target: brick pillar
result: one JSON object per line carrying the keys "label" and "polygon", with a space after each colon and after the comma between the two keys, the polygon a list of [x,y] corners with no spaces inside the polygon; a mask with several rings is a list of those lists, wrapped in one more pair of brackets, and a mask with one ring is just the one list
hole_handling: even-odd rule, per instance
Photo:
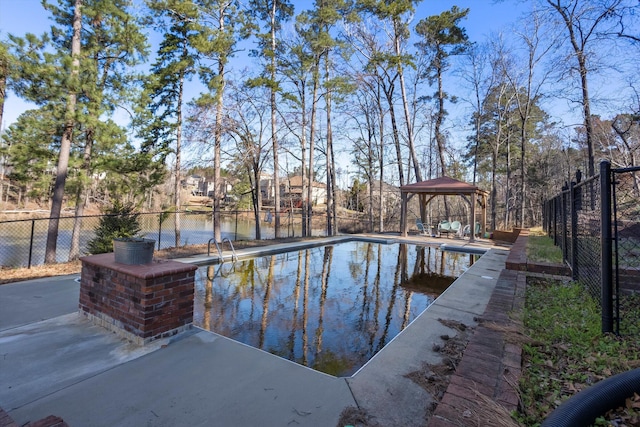
{"label": "brick pillar", "polygon": [[195,265],[172,261],[162,260],[143,265],[126,265],[115,262],[113,253],[81,257],[82,266],[79,307],[81,313],[96,323],[139,345],[143,345],[157,339],[172,336],[191,327],[193,319]]}

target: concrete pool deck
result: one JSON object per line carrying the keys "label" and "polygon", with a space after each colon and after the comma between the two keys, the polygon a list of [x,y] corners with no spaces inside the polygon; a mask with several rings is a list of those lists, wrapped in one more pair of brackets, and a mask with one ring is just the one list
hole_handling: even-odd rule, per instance
{"label": "concrete pool deck", "polygon": [[[485,310],[504,267],[508,250],[493,247],[485,241],[478,241],[472,247],[489,250],[422,314],[352,377],[337,379],[196,327],[175,337],[142,347],[133,345],[78,315],[79,284],[76,275],[27,281],[0,286],[0,405],[19,426],[52,414],[61,417],[70,426],[179,426],[184,425],[287,426],[291,425],[336,426],[345,407],[357,407],[365,411],[381,426],[424,426],[427,409],[433,398],[405,375],[420,369],[426,363],[440,363],[441,355],[432,349],[442,335],[454,336],[456,331],[443,325],[440,318],[474,326]],[[399,237],[368,235],[370,239],[453,246],[470,242],[456,239],[426,239],[421,236]],[[290,243],[267,248],[272,251],[306,246]],[[316,239],[314,245],[342,239]],[[241,252],[265,253],[264,247]]]}

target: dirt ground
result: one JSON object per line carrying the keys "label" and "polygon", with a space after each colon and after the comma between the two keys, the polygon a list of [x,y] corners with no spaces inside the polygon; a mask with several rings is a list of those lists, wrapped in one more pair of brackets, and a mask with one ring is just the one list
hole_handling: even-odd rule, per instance
{"label": "dirt ground", "polygon": [[[79,260],[70,262],[35,266],[31,268],[12,268],[0,267],[0,285],[20,281],[54,276],[74,274],[79,274],[81,270],[81,264]],[[207,253],[207,244],[200,244],[160,250],[154,253],[154,258],[159,259],[169,259],[178,258]],[[299,241],[313,239],[312,238],[286,238],[266,240],[234,241],[233,244],[235,249],[240,249],[250,247],[266,246],[279,243],[295,242]]]}

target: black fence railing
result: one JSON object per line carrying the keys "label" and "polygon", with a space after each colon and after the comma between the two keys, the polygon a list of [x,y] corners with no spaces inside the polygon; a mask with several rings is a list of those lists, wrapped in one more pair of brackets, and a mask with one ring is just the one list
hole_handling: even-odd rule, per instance
{"label": "black fence railing", "polygon": [[[181,211],[179,217],[180,240],[176,239],[175,224],[176,216],[174,212],[141,213],[139,217],[142,228],[140,236],[156,240],[156,249],[164,249],[179,246],[206,244],[213,236],[213,226],[212,211]],[[49,217],[17,220],[0,221],[0,267],[27,267],[44,264]],[[236,210],[220,212],[222,239],[239,240],[252,240],[256,238],[254,211],[244,211]],[[59,222],[59,229],[56,254],[56,262],[67,262],[72,257],[72,231],[77,218],[71,217],[60,217]],[[80,256],[88,255],[87,244],[95,235],[95,230],[99,223],[101,215],[80,216],[81,226],[78,242],[78,252]],[[300,237],[302,233],[302,212],[295,210],[280,213],[281,237]],[[353,233],[368,232],[368,223],[360,213],[338,215],[338,233]],[[326,236],[326,214],[314,212],[311,236]],[[261,239],[271,239],[275,238],[273,218],[262,212],[261,219]],[[385,226],[399,228],[399,224],[385,224]]]}
{"label": "black fence railing", "polygon": [[633,328],[634,318],[621,319],[625,305],[636,304],[640,290],[640,188],[640,167],[613,170],[608,162],[601,162],[599,174],[582,181],[579,172],[576,176],[576,182],[566,185],[561,193],[546,201],[543,208],[543,224],[546,232],[562,250],[564,261],[571,267],[573,279],[584,284],[585,288],[600,304],[602,311],[602,332],[625,333]]}

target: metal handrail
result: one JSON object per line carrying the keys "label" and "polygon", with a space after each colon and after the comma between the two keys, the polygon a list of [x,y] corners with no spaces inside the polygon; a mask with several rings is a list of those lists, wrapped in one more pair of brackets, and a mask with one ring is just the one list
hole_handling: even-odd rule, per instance
{"label": "metal handrail", "polygon": [[222,244],[226,241],[224,240],[228,241],[231,248],[232,254],[232,260],[237,262],[238,258],[231,240],[229,239],[231,238],[223,238],[222,243]]}
{"label": "metal handrail", "polygon": [[[218,253],[219,258],[221,262],[224,262],[223,252],[222,251],[220,247],[220,246],[215,238],[211,238],[208,242],[208,247],[207,256],[210,256],[211,244],[212,241],[215,245]],[[238,259],[237,255],[233,246],[232,241],[228,238],[224,238],[221,243],[223,244],[226,241],[228,241],[231,248],[232,254],[232,259],[233,261],[237,261]]]}
{"label": "metal handrail", "polygon": [[210,240],[209,238],[208,245],[207,256],[210,256],[211,244],[211,242],[215,242],[214,243],[218,252],[218,255],[221,261],[223,258],[222,252],[215,238],[211,238]]}

